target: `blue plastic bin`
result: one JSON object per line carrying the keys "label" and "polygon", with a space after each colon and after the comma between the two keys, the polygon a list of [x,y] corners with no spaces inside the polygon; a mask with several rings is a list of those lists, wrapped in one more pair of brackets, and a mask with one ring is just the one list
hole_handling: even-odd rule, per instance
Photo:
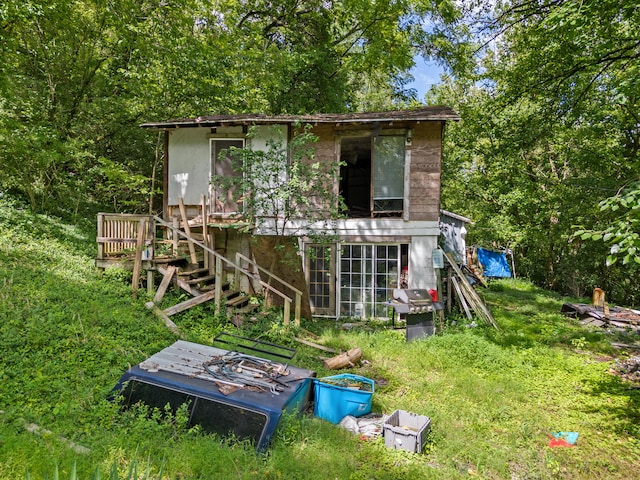
{"label": "blue plastic bin", "polygon": [[[337,425],[345,416],[349,415],[357,417],[370,413],[372,405],[372,398],[374,390],[374,381],[365,377],[351,374],[342,374],[314,380],[314,416],[327,420]],[[324,381],[336,381],[340,382],[341,380],[350,381],[364,384],[370,386],[370,391],[356,389],[334,385]]]}

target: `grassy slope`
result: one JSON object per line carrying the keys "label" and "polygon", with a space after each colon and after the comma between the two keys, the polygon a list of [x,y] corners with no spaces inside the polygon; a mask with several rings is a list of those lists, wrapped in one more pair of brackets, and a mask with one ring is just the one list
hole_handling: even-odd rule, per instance
{"label": "grassy slope", "polygon": [[[363,442],[344,430],[314,418],[291,419],[278,435],[266,457],[257,457],[249,446],[225,444],[184,428],[180,417],[160,424],[131,413],[123,415],[104,399],[126,366],[138,362],[175,339],[143,306],[145,299],[133,301],[123,272],[113,272],[100,279],[92,265],[95,248],[93,227],[79,228],[21,210],[0,197],[0,336],[2,359],[0,366],[0,479],[24,478],[27,467],[33,478],[50,477],[59,464],[61,478],[67,478],[75,460],[80,478],[89,478],[98,467],[105,478],[115,463],[123,476],[133,461],[150,470],[155,479],[162,468],[164,478],[392,478],[561,478],[631,478],[640,458],[640,394],[608,373],[612,358],[608,335],[587,331],[557,313],[563,300],[523,282],[497,282],[483,293],[502,329],[500,333],[488,328],[451,327],[446,334],[406,344],[402,331],[370,325],[347,332],[335,329],[335,322],[308,323],[303,326],[319,334],[323,343],[340,348],[360,347],[369,364],[350,371],[378,380],[373,410],[389,413],[398,408],[432,417],[432,435],[425,454],[417,455],[386,449],[381,441]],[[226,325],[202,308],[176,319],[192,340],[205,342]],[[551,449],[546,446],[548,432],[579,431],[578,447],[570,449]],[[296,363],[324,374],[316,350],[301,348]],[[269,339],[289,344],[291,335],[276,325],[266,333]],[[26,431],[25,424],[33,422],[54,433],[42,437]],[[77,454],[59,438],[64,437],[91,449],[91,453]],[[241,333],[256,336],[260,326]]]}

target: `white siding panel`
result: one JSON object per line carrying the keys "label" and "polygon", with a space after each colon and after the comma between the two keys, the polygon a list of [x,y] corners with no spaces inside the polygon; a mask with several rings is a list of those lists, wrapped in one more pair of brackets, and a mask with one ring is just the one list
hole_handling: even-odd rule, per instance
{"label": "white siding panel", "polygon": [[432,261],[432,252],[437,246],[438,236],[413,236],[409,251],[409,288],[414,289],[427,289],[436,288],[437,283],[436,276]]}
{"label": "white siding panel", "polygon": [[179,196],[183,198],[185,204],[200,204],[200,196],[205,195],[208,199],[210,171],[210,150],[208,137],[209,129],[199,128],[186,128],[171,131],[169,141],[168,201],[169,205],[177,205]]}

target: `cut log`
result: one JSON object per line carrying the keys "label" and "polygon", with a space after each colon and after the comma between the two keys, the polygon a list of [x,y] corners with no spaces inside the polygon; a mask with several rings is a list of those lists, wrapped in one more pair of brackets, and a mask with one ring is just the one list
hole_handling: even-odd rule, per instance
{"label": "cut log", "polygon": [[354,348],[344,353],[328,359],[323,362],[324,367],[328,369],[338,369],[343,368],[349,366],[353,367],[355,363],[359,361],[362,355],[362,351],[358,348]]}

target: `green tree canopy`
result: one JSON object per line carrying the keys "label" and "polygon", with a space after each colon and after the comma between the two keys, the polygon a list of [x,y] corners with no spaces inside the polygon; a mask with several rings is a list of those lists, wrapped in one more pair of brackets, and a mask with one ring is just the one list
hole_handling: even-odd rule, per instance
{"label": "green tree canopy", "polygon": [[[616,218],[614,208],[599,208],[616,202],[608,199],[639,175],[638,59],[640,54],[640,11],[633,2],[553,0],[522,2],[476,2],[467,18],[467,40],[474,40],[475,62],[460,64],[450,63],[454,77],[433,91],[430,101],[451,104],[460,112],[463,122],[450,128],[443,172],[443,202],[446,208],[466,214],[477,222],[470,239],[486,246],[506,246],[515,248],[520,272],[542,284],[562,291],[581,294],[596,286],[604,287],[622,302],[638,297],[638,289],[627,280],[635,269],[605,268],[609,248],[602,244],[591,243],[573,235],[578,225],[585,231],[609,232],[608,241],[616,238],[610,226],[630,240],[634,233],[621,227],[633,225],[630,216]],[[638,198],[628,192],[615,198]]]}
{"label": "green tree canopy", "polygon": [[261,0],[107,0],[70,0],[30,1],[6,0],[0,8],[0,188],[21,194],[39,209],[77,209],[92,202],[118,210],[142,210],[151,193],[154,167],[158,162],[156,139],[136,127],[145,121],[215,113],[278,113],[341,112],[403,105],[415,100],[415,93],[405,89],[415,54],[435,35],[424,30],[425,21],[455,22],[457,13],[452,1],[400,0],[284,0],[277,2]]}

